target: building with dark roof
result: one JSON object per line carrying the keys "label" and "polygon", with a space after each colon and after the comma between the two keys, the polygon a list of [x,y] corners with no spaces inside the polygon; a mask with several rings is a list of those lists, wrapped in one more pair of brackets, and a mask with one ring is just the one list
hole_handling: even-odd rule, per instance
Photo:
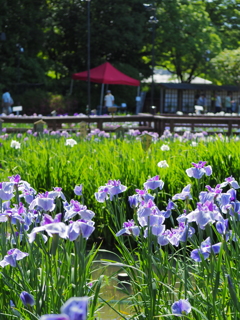
{"label": "building with dark roof", "polygon": [[237,108],[239,104],[240,92],[239,86],[225,85],[220,86],[212,84],[206,84],[202,83],[198,84],[194,83],[174,83],[155,83],[156,87],[160,87],[160,94],[159,105],[155,107],[157,107],[157,112],[164,113],[176,113],[177,111],[181,111],[184,113],[194,113],[194,106],[197,105],[197,101],[200,95],[204,94],[206,98],[207,104],[207,112],[214,112],[214,108],[215,94],[218,93],[222,100],[223,110],[225,106],[224,105],[225,97],[230,93],[232,101],[235,101]]}

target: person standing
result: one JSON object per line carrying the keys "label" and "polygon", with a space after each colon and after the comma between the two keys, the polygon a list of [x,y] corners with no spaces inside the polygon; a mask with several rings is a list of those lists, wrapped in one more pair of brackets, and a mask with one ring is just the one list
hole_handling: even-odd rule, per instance
{"label": "person standing", "polygon": [[2,92],[3,92],[2,97],[2,113],[8,114],[7,115],[11,113],[12,109],[11,106],[12,106],[14,102],[10,94],[8,89],[6,88],[4,88]]}
{"label": "person standing", "polygon": [[228,93],[226,97],[225,98],[225,105],[226,111],[227,113],[231,113],[232,111],[231,101],[231,97],[229,93]]}
{"label": "person standing", "polygon": [[222,105],[221,98],[218,93],[216,93],[215,98],[215,113],[221,112]]}
{"label": "person standing", "polygon": [[114,105],[114,96],[112,95],[110,90],[108,90],[104,100],[105,102],[104,107],[105,105],[105,112],[109,113],[108,112],[108,108],[110,107],[113,107]]}
{"label": "person standing", "polygon": [[205,95],[204,94],[200,94],[202,95],[198,98],[197,102],[197,106],[198,105],[203,107],[203,111],[204,113],[207,112],[207,100]]}
{"label": "person standing", "polygon": [[232,112],[239,112],[235,109],[237,109],[237,104],[235,100],[232,100],[231,103],[231,108]]}

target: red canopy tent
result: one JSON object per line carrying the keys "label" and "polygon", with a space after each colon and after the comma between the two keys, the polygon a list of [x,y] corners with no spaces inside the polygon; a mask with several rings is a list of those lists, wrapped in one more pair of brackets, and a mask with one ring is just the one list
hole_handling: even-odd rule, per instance
{"label": "red canopy tent", "polygon": [[[109,62],[105,62],[105,63],[101,65],[90,70],[90,81],[92,82],[106,84],[116,84],[125,85],[136,86],[140,86],[140,81],[130,77],[121,72],[110,64]],[[76,73],[72,75],[72,79],[77,80],[87,80],[88,78],[88,71],[83,71],[85,72]]]}
{"label": "red canopy tent", "polygon": [[[102,111],[102,107],[104,88],[104,84],[114,84],[123,85],[136,86],[140,86],[140,81],[130,77],[121,72],[110,64],[109,62],[106,62],[101,65],[90,70],[90,81],[96,83],[101,83],[102,85],[100,101],[100,114]],[[88,71],[83,71],[85,72],[76,73],[72,75],[72,79],[75,80],[83,80],[87,81],[88,79]]]}

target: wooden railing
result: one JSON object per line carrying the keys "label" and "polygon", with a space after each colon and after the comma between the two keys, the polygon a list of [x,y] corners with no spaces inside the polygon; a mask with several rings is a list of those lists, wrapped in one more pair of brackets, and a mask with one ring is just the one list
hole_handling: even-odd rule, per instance
{"label": "wooden railing", "polygon": [[193,132],[204,130],[207,131],[215,129],[215,132],[220,132],[224,130],[228,136],[229,135],[233,134],[233,129],[239,130],[240,126],[240,116],[219,116],[215,115],[211,116],[201,115],[196,116],[173,116],[169,117],[163,116],[155,116],[155,128],[158,133],[162,134],[167,127],[172,132],[176,131],[176,128],[180,128],[184,127],[189,129],[192,133]]}
{"label": "wooden railing", "polygon": [[[139,124],[133,128],[142,130],[155,131],[154,122],[154,117],[151,115],[134,115],[132,116],[95,116],[83,117],[79,116],[47,117],[41,116],[43,117],[34,117],[30,116],[26,117],[20,116],[22,117],[13,116],[15,117],[6,116],[0,118],[0,122],[4,125],[4,123],[25,124],[33,124],[41,120],[45,122],[48,128],[55,131],[63,128],[61,124],[76,124],[76,126],[82,122],[92,123],[96,123],[96,127],[101,130],[105,130],[104,123],[127,123],[136,122]],[[19,129],[13,128],[15,132]]]}
{"label": "wooden railing", "polygon": [[[97,128],[101,130],[105,130],[104,123],[116,123],[137,122],[137,126],[131,127],[134,129],[144,130],[158,132],[160,136],[167,127],[172,132],[178,130],[182,127],[188,128],[192,133],[201,128],[207,131],[209,128],[221,131],[224,129],[228,135],[232,134],[234,129],[240,129],[240,116],[208,116],[204,115],[186,116],[164,116],[145,114],[138,114],[140,115],[124,116],[98,116],[82,117],[78,116],[48,117],[22,117],[15,116],[13,117],[8,116],[0,118],[0,123],[5,124],[3,123],[25,124],[23,123],[33,124],[40,120],[44,121],[47,125],[49,129],[55,131],[62,128],[62,124],[76,124],[76,128],[80,122],[95,123]],[[17,127],[13,130],[17,132]],[[109,132],[112,129],[108,129]]]}

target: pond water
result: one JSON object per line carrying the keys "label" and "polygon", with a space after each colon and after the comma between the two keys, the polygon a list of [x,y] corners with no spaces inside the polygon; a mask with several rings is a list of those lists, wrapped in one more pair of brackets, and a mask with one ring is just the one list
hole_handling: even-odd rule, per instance
{"label": "pond water", "polygon": [[[128,300],[128,293],[131,293],[131,287],[128,285],[123,289],[119,283],[118,274],[125,272],[122,268],[120,262],[118,258],[115,254],[109,253],[104,252],[99,254],[94,265],[94,269],[98,269],[93,272],[93,279],[98,279],[102,275],[106,275],[106,278],[100,292],[100,299],[102,298],[110,304],[110,306],[105,304],[103,308],[98,312],[96,320],[119,320],[123,318],[115,311],[111,307],[117,310],[126,317],[131,315],[131,311],[130,300]],[[168,284],[172,287],[172,277],[176,273],[172,273],[169,269],[167,278],[168,280]],[[191,269],[188,265],[189,276],[192,284],[194,286],[195,281],[194,277],[190,275],[191,274]],[[173,288],[179,290],[180,282],[175,278]],[[119,265],[105,265],[107,259],[109,262],[119,262]],[[185,276],[182,272],[182,278]],[[181,272],[178,276],[181,277]],[[181,270],[184,271],[184,269]]]}
{"label": "pond water", "polygon": [[[100,297],[109,303],[112,307],[120,312],[126,316],[130,314],[131,310],[127,299],[127,295],[125,291],[131,292],[130,286],[126,286],[123,291],[118,280],[118,274],[123,272],[121,266],[115,266],[113,265],[105,266],[103,259],[109,260],[117,262],[119,261],[115,255],[110,253],[100,253],[97,258],[97,262],[94,263],[94,267],[95,271],[93,273],[93,279],[98,279],[102,275],[106,275],[106,278],[104,280],[104,284],[101,289],[100,293]],[[119,320],[123,318],[109,306],[105,305],[97,314],[97,320]],[[107,280],[108,277],[112,279]]]}

